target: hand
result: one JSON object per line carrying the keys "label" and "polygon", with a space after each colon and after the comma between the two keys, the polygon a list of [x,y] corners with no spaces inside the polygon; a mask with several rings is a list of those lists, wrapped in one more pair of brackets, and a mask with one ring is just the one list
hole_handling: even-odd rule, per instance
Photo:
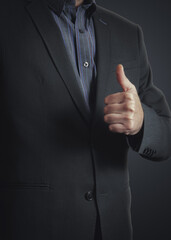
{"label": "hand", "polygon": [[123,92],[119,92],[114,94],[109,95],[105,98],[105,102],[106,106],[104,108],[104,121],[109,124],[109,127],[110,131],[119,133],[123,133],[127,135],[133,135],[137,134],[140,130],[142,126],[144,117],[144,113],[142,107],[136,88],[128,79],[125,75],[123,65],[119,64],[116,69],[116,75],[118,83],[119,83],[123,90]]}

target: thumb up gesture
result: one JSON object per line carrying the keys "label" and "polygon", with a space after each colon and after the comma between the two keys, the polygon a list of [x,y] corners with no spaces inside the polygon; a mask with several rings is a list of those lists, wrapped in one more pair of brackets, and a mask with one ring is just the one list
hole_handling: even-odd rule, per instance
{"label": "thumb up gesture", "polygon": [[135,87],[129,80],[125,75],[123,65],[119,64],[116,69],[116,75],[118,83],[119,83],[123,90],[123,92],[120,92],[113,94],[107,96],[104,101],[106,105],[104,108],[104,121],[109,124],[109,127],[110,131],[119,133],[123,133],[127,135],[134,135],[139,132],[142,126],[144,117],[144,113],[141,104],[137,91]]}

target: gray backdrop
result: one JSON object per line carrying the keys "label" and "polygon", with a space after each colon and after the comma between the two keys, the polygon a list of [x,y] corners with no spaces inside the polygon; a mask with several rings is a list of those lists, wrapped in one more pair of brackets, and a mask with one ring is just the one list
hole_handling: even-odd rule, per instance
{"label": "gray backdrop", "polygon": [[[158,163],[143,159],[137,154],[131,151],[129,153],[129,161],[130,177],[132,192],[132,217],[134,232],[134,240],[171,240],[171,159]],[[171,79],[170,77],[171,67],[171,3],[166,0],[151,0],[147,1],[143,0],[95,0],[98,4],[123,16],[138,24],[142,27],[144,33],[145,41],[150,62],[152,67],[155,85],[163,91],[171,108]]]}

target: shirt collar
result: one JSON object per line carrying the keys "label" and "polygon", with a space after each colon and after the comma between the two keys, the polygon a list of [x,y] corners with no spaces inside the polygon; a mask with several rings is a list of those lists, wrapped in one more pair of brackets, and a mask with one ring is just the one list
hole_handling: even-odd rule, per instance
{"label": "shirt collar", "polygon": [[[47,0],[49,8],[53,10],[58,16],[59,18],[64,7],[65,2],[67,4],[71,4],[75,3],[75,0]],[[96,4],[95,0],[84,0],[83,4],[82,5],[86,7],[87,3],[89,6],[86,10],[86,14],[89,19],[94,12],[95,12],[96,8]]]}

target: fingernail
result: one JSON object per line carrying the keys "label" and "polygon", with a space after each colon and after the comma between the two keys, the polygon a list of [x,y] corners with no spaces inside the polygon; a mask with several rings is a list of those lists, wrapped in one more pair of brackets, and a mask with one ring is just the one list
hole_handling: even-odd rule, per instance
{"label": "fingernail", "polygon": [[121,64],[119,64],[121,69],[123,70],[123,65]]}

